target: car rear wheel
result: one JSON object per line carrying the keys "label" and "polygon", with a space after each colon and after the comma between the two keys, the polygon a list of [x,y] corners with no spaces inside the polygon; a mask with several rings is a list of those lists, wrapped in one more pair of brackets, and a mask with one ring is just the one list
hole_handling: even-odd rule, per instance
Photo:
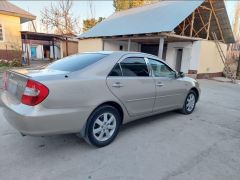
{"label": "car rear wheel", "polygon": [[195,92],[194,91],[190,91],[187,96],[184,104],[182,109],[181,110],[182,113],[187,115],[192,113],[194,111],[196,104],[197,100],[197,96]]}
{"label": "car rear wheel", "polygon": [[86,129],[86,138],[87,142],[97,147],[101,147],[105,146],[109,144],[114,140],[118,133],[121,120],[119,113],[116,108],[115,108],[111,106],[105,105],[96,109],[89,118],[88,123]]}

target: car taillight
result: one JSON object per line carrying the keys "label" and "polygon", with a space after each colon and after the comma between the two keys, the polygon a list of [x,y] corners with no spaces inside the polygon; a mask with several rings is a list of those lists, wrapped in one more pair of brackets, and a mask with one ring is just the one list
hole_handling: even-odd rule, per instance
{"label": "car taillight", "polygon": [[21,102],[24,104],[31,106],[34,106],[40,103],[44,100],[45,100],[49,93],[49,89],[44,85],[36,81],[32,80],[28,80],[24,92],[22,96]]}

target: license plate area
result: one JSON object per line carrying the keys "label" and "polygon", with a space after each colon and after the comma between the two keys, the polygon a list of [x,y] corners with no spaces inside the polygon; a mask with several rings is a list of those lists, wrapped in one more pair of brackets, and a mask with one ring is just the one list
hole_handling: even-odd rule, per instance
{"label": "license plate area", "polygon": [[6,91],[14,97],[15,97],[19,100],[21,100],[22,95],[24,91],[28,78],[24,76],[20,75],[22,74],[18,74],[11,72],[7,72],[6,89]]}

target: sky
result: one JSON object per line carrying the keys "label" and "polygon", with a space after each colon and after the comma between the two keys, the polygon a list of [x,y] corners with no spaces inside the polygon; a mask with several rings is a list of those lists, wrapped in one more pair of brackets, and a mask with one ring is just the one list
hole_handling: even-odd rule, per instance
{"label": "sky", "polygon": [[[39,19],[41,16],[41,12],[44,8],[45,7],[49,7],[51,3],[55,3],[58,1],[50,1],[44,0],[46,1],[30,0],[26,1],[22,0],[10,0],[10,2],[33,14]],[[107,17],[114,13],[113,1],[111,0],[104,0],[106,1],[100,0],[93,0],[93,4],[95,12],[95,17]],[[91,16],[90,15],[89,5],[88,1],[78,0],[79,1],[75,0],[74,5],[72,11],[75,17],[80,17],[80,21],[82,22],[82,20],[87,18]],[[236,0],[226,0],[226,5],[228,12],[231,24],[233,23],[234,14],[235,10]],[[27,30],[27,25],[23,26],[23,30]]]}

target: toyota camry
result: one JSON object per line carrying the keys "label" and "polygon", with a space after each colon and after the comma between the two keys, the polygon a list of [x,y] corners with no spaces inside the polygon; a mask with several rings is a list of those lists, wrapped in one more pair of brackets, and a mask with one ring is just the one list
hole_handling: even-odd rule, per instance
{"label": "toyota camry", "polygon": [[198,82],[191,78],[187,77],[171,68],[166,62],[153,55],[135,52],[122,52],[99,52],[83,53],[67,57],[56,61],[41,69],[28,69],[10,70],[5,73],[3,79],[3,90],[1,94],[1,100],[4,105],[4,115],[7,121],[23,135],[28,135],[39,136],[72,133],[80,134],[89,143],[98,147],[102,147],[111,143],[116,137],[122,124],[138,119],[173,110],[178,110],[184,114],[191,114],[194,110],[200,95],[200,91]]}

